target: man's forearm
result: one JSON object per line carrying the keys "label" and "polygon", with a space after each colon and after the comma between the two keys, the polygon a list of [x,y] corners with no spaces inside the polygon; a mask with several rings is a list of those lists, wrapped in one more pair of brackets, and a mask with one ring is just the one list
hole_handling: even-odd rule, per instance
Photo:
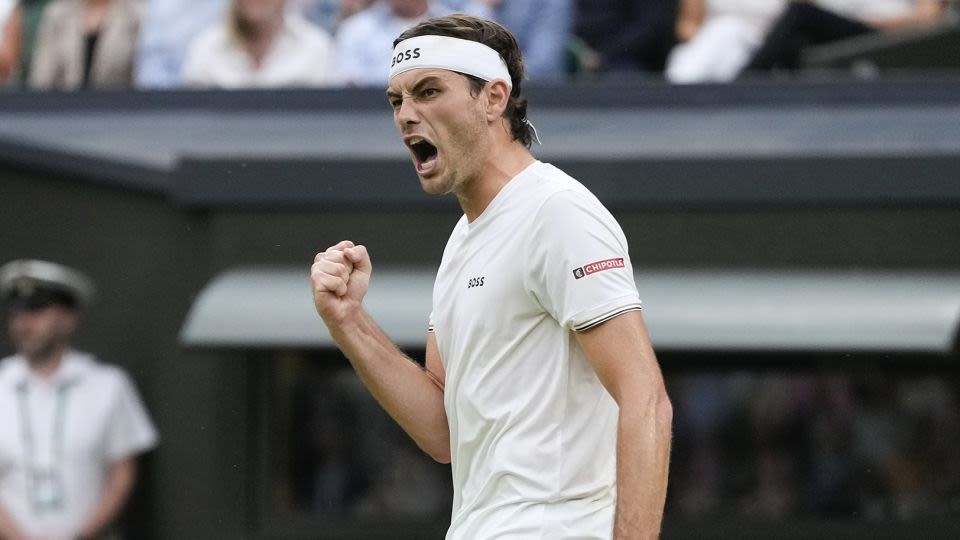
{"label": "man's forearm", "polygon": [[414,440],[422,449],[438,461],[449,460],[449,429],[443,403],[443,391],[439,380],[414,361],[402,353],[388,338],[365,311],[361,308],[351,317],[328,329],[338,346],[351,363],[360,378],[374,397],[388,413]]}
{"label": "man's forearm", "polygon": [[133,456],[111,463],[103,492],[91,517],[85,524],[79,535],[80,540],[92,539],[101,535],[115,522],[131,493],[136,480],[136,461]]}
{"label": "man's forearm", "polygon": [[623,400],[620,407],[617,448],[617,503],[614,540],[656,539],[660,531],[667,487],[672,417],[672,409],[665,392],[660,392],[655,396],[648,398],[641,396]]}
{"label": "man's forearm", "polygon": [[363,308],[362,300],[367,291],[372,273],[372,263],[365,247],[348,240],[344,240],[316,255],[310,272],[315,306],[337,345],[349,360],[360,378],[383,408],[391,415],[422,449],[438,461],[449,461],[449,430],[443,405],[443,378],[435,341],[430,335],[427,340],[427,355],[425,364],[433,373],[406,357],[386,336]]}
{"label": "man's forearm", "polygon": [[933,24],[942,19],[945,9],[944,3],[938,0],[923,0],[915,3],[913,8],[910,12],[898,17],[875,19],[867,21],[868,25],[878,30],[890,31],[925,26]]}
{"label": "man's forearm", "polygon": [[25,534],[19,528],[11,516],[1,504],[0,506],[0,540],[25,540],[26,538]]}

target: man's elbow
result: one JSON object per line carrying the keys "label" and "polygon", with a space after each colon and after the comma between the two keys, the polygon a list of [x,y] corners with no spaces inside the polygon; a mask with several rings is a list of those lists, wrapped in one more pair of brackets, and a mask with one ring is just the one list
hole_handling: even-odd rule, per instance
{"label": "man's elbow", "polygon": [[660,390],[658,393],[656,404],[656,417],[659,425],[664,426],[667,431],[670,431],[672,425],[673,415],[673,411],[672,404],[666,391],[665,387],[661,386]]}
{"label": "man's elbow", "polygon": [[447,452],[437,453],[431,454],[431,457],[438,463],[446,465],[451,463],[451,456],[449,451],[445,451]]}
{"label": "man's elbow", "polygon": [[451,461],[451,455],[449,445],[445,446],[439,445],[434,448],[423,448],[424,451],[435,461],[442,464],[449,464]]}
{"label": "man's elbow", "polygon": [[451,454],[449,438],[446,434],[442,435],[437,434],[435,437],[425,438],[414,437],[414,440],[419,448],[436,462],[443,464],[449,464],[451,461]]}

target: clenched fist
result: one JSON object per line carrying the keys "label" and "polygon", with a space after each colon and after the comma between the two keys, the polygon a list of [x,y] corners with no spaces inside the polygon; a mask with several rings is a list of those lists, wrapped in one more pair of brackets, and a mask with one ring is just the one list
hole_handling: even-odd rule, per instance
{"label": "clenched fist", "polygon": [[369,256],[364,245],[357,246],[349,240],[345,240],[316,255],[311,271],[311,276],[314,301],[317,312],[328,326],[339,324],[359,308],[368,289],[372,268]]}

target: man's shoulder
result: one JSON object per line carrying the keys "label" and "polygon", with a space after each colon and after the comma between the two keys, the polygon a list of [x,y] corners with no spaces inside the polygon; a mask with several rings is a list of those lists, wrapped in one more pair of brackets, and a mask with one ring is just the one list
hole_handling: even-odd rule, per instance
{"label": "man's shoulder", "polygon": [[543,226],[564,224],[564,228],[580,221],[580,218],[608,220],[613,219],[608,209],[587,187],[561,169],[546,163],[538,163],[539,167],[535,171],[535,181],[527,183],[537,194],[528,198],[535,207],[530,210]]}
{"label": "man's shoulder", "polygon": [[17,365],[23,361],[18,355],[11,355],[6,357],[0,358],[0,381],[3,381],[11,372],[13,370],[17,369]]}
{"label": "man's shoulder", "polygon": [[0,359],[0,391],[5,390],[22,382],[26,377],[28,373],[28,369],[26,361],[22,356],[16,354]]}
{"label": "man's shoulder", "polygon": [[527,172],[530,176],[530,182],[526,182],[527,189],[536,192],[535,196],[528,199],[539,207],[549,202],[553,204],[563,204],[563,201],[575,200],[586,197],[592,199],[594,198],[591,192],[577,180],[559,168],[548,163],[536,162]]}
{"label": "man's shoulder", "polygon": [[50,20],[61,21],[83,8],[83,5],[77,0],[51,0],[43,9],[43,17]]}
{"label": "man's shoulder", "polygon": [[183,68],[185,78],[195,77],[201,74],[206,76],[210,66],[221,62],[230,52],[232,45],[227,28],[224,24],[219,22],[206,28],[189,41],[184,59]]}
{"label": "man's shoulder", "polygon": [[218,22],[201,30],[190,42],[190,48],[195,50],[207,52],[214,49],[223,48],[231,43],[228,30],[225,24]]}
{"label": "man's shoulder", "polygon": [[146,7],[141,0],[115,0],[111,7],[117,15],[131,19],[138,24],[142,21],[143,17],[146,12]]}
{"label": "man's shoulder", "polygon": [[95,383],[112,387],[123,385],[129,380],[129,377],[124,369],[116,365],[101,361],[97,357],[90,353],[75,351],[71,351],[69,358],[69,369],[74,373],[80,375],[85,379]]}
{"label": "man's shoulder", "polygon": [[457,6],[452,6],[447,2],[434,1],[428,3],[428,8],[427,15],[431,18],[447,16],[459,12],[463,12],[464,10]]}
{"label": "man's shoulder", "polygon": [[583,188],[582,184],[563,170],[549,163],[538,161],[531,170],[544,184],[551,186],[558,190],[577,188]]}
{"label": "man's shoulder", "polygon": [[354,36],[364,37],[370,33],[378,30],[382,31],[389,19],[384,17],[389,14],[385,5],[379,4],[375,5],[356,13],[343,20],[337,32],[337,37]]}
{"label": "man's shoulder", "polygon": [[290,15],[286,20],[286,25],[290,34],[303,43],[308,47],[321,47],[325,48],[330,46],[332,39],[330,35],[327,31],[298,15]]}

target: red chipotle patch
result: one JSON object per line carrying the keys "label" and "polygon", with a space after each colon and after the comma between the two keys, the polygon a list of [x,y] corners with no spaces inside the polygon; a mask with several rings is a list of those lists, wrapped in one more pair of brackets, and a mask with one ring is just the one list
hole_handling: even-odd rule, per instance
{"label": "red chipotle patch", "polygon": [[575,279],[579,279],[592,274],[606,270],[625,267],[624,258],[613,258],[587,264],[581,267],[574,269],[573,272]]}

